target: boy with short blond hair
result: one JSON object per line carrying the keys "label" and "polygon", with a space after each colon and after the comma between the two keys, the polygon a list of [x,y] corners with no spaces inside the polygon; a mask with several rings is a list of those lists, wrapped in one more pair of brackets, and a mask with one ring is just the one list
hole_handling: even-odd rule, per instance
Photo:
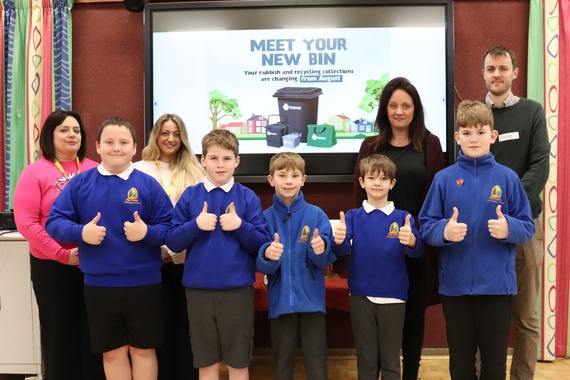
{"label": "boy with short blond hair", "polygon": [[183,284],[186,288],[191,341],[195,367],[199,368],[200,379],[218,379],[220,362],[227,364],[230,379],[246,379],[253,345],[254,323],[254,303],[255,259],[260,246],[270,240],[263,214],[260,199],[249,189],[234,181],[233,174],[239,163],[239,143],[235,135],[226,130],[214,130],[203,137],[201,162],[206,170],[205,182],[186,188],[175,207],[171,228],[167,234],[166,245],[175,252],[186,250],[186,260],[184,265]]}
{"label": "boy with short blond hair", "polygon": [[300,337],[307,378],[318,380],[327,380],[325,302],[324,268],[335,258],[330,254],[332,233],[328,217],[319,207],[306,203],[301,189],[306,179],[304,159],[296,153],[286,152],[274,155],[270,162],[270,173],[267,178],[271,186],[275,188],[274,204],[264,212],[270,234],[275,239],[261,246],[256,262],[258,269],[268,277],[268,288],[269,317],[271,321],[271,340],[275,355],[276,380],[291,380],[293,376],[294,360],[298,340]]}
{"label": "boy with short blond hair", "polygon": [[450,373],[452,379],[475,379],[475,353],[479,348],[481,356],[481,378],[492,379],[506,379],[506,360],[511,321],[511,308],[513,296],[517,293],[515,266],[515,245],[531,238],[535,230],[528,198],[516,173],[510,169],[496,162],[490,150],[497,137],[497,132],[493,127],[493,117],[489,106],[480,102],[464,101],[458,106],[455,139],[461,149],[455,164],[441,171],[436,175],[420,214],[421,234],[428,244],[440,247],[440,280],[439,291],[441,295],[450,353]]}
{"label": "boy with short blond hair", "polygon": [[350,210],[345,215],[340,211],[340,221],[335,228],[333,252],[338,256],[350,254],[350,262],[348,278],[351,319],[357,354],[358,378],[362,380],[377,380],[380,372],[382,380],[400,380],[400,349],[402,340],[405,310],[409,286],[405,256],[418,257],[423,254],[424,244],[416,228],[412,216],[406,211],[395,209],[393,202],[388,201],[388,193],[395,184],[396,166],[386,155],[374,154],[361,160],[359,166],[361,176],[358,180],[368,196],[361,208]]}

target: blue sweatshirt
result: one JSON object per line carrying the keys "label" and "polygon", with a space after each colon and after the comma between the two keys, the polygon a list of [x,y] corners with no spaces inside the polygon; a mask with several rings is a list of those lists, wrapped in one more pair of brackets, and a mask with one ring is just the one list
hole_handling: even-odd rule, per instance
{"label": "blue sweatshirt", "polygon": [[341,246],[333,245],[333,251],[338,257],[350,253],[348,284],[351,295],[373,297],[392,298],[407,301],[409,283],[406,266],[405,255],[412,257],[418,257],[422,255],[424,250],[424,243],[415,226],[414,218],[410,220],[412,231],[416,239],[416,245],[414,249],[401,244],[398,235],[400,227],[404,226],[406,217],[409,213],[402,210],[395,209],[391,201],[388,206],[381,210],[375,209],[366,203],[367,211],[364,207],[350,210],[345,214],[346,230],[346,238]]}
{"label": "blue sweatshirt", "polygon": [[[161,249],[173,210],[170,200],[160,185],[154,178],[135,169],[129,174],[127,180],[115,175],[103,175],[98,168],[79,173],[68,184],[53,204],[46,225],[46,230],[55,240],[65,242],[79,242],[80,269],[84,272],[85,283],[94,286],[121,287],[157,284],[161,282],[160,269],[162,265]],[[82,240],[83,227],[96,216],[97,212],[101,212],[101,218],[97,224],[106,228],[106,235],[100,245],[90,245]],[[147,225],[148,229],[145,237],[141,241],[133,242],[127,240],[124,230],[125,221],[133,222],[135,210]]]}
{"label": "blue sweatshirt", "polygon": [[[440,294],[448,296],[473,295],[513,295],[517,293],[515,266],[515,245],[529,240],[535,232],[535,228],[527,195],[516,173],[510,169],[497,163],[491,153],[476,159],[465,157],[460,151],[457,163],[441,171],[436,175],[419,216],[422,235],[428,244],[441,247],[440,251],[439,290]],[[454,243],[444,240],[444,229],[453,213],[453,206],[459,210],[458,223],[467,223],[467,234],[462,241]],[[502,240],[493,238],[488,231],[488,220],[498,218],[496,211],[498,204],[507,220],[509,228],[508,238]]]}
{"label": "blue sweatshirt", "polygon": [[[268,288],[269,318],[274,319],[283,314],[307,312],[326,312],[325,301],[324,269],[330,261],[332,256],[331,251],[332,231],[329,219],[319,207],[306,203],[301,191],[290,207],[286,206],[278,196],[274,195],[274,205],[266,210],[264,214],[271,237],[277,232],[284,247],[284,252],[279,260],[270,260],[265,257],[265,251],[272,242],[265,243],[260,249],[257,258],[257,266],[260,272],[268,275]],[[325,251],[319,255],[315,254],[311,246],[312,234],[317,227],[320,235],[325,243]]]}
{"label": "blue sweatshirt", "polygon": [[[219,186],[208,192],[203,182],[186,189],[176,204],[172,220],[172,228],[167,232],[166,245],[175,252],[187,250],[182,284],[187,288],[206,289],[229,289],[250,286],[255,282],[255,259],[260,246],[270,240],[263,214],[260,200],[253,191],[238,183],[234,183],[227,193]],[[242,220],[241,226],[236,231],[225,231],[220,228],[219,217],[227,212],[227,208],[233,201],[237,214]],[[202,211],[205,201],[208,206],[208,213],[213,213],[219,218],[214,231],[203,231],[197,226],[196,219]]]}

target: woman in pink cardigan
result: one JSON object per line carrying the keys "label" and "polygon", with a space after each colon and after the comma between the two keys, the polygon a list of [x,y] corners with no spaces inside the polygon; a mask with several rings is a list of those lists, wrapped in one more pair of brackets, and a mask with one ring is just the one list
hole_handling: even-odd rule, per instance
{"label": "woman in pink cardigan", "polygon": [[40,136],[40,145],[42,156],[23,170],[14,192],[14,210],[16,223],[19,231],[29,243],[31,275],[39,312],[42,353],[46,379],[87,380],[105,379],[101,356],[92,354],[83,293],[83,275],[79,268],[79,256],[77,246],[57,242],[48,235],[45,228],[51,205],[74,175],[97,166],[96,162],[85,158],[86,146],[86,132],[79,114],[71,111],[58,110],[49,115],[45,121]]}

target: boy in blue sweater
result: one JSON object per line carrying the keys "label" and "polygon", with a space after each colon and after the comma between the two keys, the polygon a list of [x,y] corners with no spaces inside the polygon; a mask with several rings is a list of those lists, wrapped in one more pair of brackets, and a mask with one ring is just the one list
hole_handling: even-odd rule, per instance
{"label": "boy in blue sweater", "polygon": [[436,175],[419,216],[422,236],[428,244],[441,247],[440,252],[439,290],[446,322],[446,327],[450,358],[450,372],[452,380],[475,379],[475,354],[478,347],[481,357],[480,379],[506,379],[506,361],[511,322],[511,308],[513,296],[517,293],[515,266],[515,245],[530,240],[535,230],[530,205],[524,189],[516,173],[510,169],[496,162],[489,148],[499,135],[493,127],[493,117],[489,106],[479,102],[465,101],[458,105],[455,138],[460,150],[455,164],[441,171]]}
{"label": "boy in blue sweater", "polygon": [[271,340],[275,354],[276,380],[293,380],[295,350],[300,336],[306,372],[309,379],[324,380],[328,379],[327,370],[324,269],[334,256],[330,253],[332,232],[328,217],[319,207],[306,203],[301,188],[306,180],[305,163],[302,157],[294,153],[286,152],[274,155],[270,162],[270,172],[268,179],[271,186],[275,188],[274,204],[264,212],[270,234],[275,240],[265,244],[260,248],[257,260],[258,270],[268,276],[268,291],[269,317],[271,321]]}
{"label": "boy in blue sweater", "polygon": [[387,156],[379,154],[374,154],[362,160],[358,166],[363,176],[358,179],[367,196],[361,208],[350,210],[345,214],[340,211],[340,221],[335,228],[333,251],[338,257],[350,253],[350,262],[348,278],[351,319],[357,354],[358,380],[377,380],[380,372],[383,380],[400,380],[400,350],[402,339],[405,310],[409,285],[406,267],[405,256],[418,257],[423,254],[424,244],[416,228],[412,216],[406,211],[395,209],[393,202],[388,201],[388,192],[395,184],[396,166]]}
{"label": "boy in blue sweater", "polygon": [[182,283],[186,288],[191,342],[195,368],[199,368],[200,379],[218,379],[220,362],[224,362],[228,368],[230,380],[249,378],[248,368],[253,345],[254,325],[254,304],[255,258],[260,247],[270,240],[263,214],[260,199],[249,189],[234,181],[233,174],[239,163],[239,143],[235,135],[226,130],[214,130],[202,138],[202,153],[201,162],[207,171],[204,182],[187,188],[181,196],[175,207],[171,229],[167,232],[166,245],[175,252],[187,250]]}
{"label": "boy in blue sweater", "polygon": [[77,241],[85,285],[84,291],[92,339],[92,348],[95,353],[103,353],[104,370],[107,379],[117,379],[156,380],[158,371],[155,348],[163,343],[162,330],[156,326],[162,326],[161,251],[172,213],[172,204],[157,180],[135,169],[131,161],[136,151],[136,140],[134,128],[128,121],[118,118],[112,118],[103,122],[98,132],[96,147],[102,161],[98,167],[78,174],[68,184],[53,204],[46,226],[47,232],[57,241],[73,243]]}

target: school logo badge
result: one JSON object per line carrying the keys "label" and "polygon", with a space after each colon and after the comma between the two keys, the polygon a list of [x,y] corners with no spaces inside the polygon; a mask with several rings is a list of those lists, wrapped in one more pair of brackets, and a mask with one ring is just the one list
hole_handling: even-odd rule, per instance
{"label": "school logo badge", "polygon": [[463,185],[464,181],[463,179],[457,179],[456,181],[456,185],[460,187],[461,186]]}
{"label": "school logo badge", "polygon": [[306,225],[302,228],[301,235],[298,241],[301,242],[309,242],[310,230],[309,226]]}
{"label": "school logo badge", "polygon": [[385,237],[390,238],[397,238],[399,234],[399,225],[395,222],[394,222],[390,225],[388,235]]}
{"label": "school logo badge", "polygon": [[491,191],[491,192],[488,202],[497,203],[503,203],[502,198],[502,190],[500,186],[498,185],[494,185]]}
{"label": "school logo badge", "polygon": [[127,204],[140,204],[138,193],[138,191],[135,187],[131,187],[133,188],[129,189],[127,196],[124,203]]}

